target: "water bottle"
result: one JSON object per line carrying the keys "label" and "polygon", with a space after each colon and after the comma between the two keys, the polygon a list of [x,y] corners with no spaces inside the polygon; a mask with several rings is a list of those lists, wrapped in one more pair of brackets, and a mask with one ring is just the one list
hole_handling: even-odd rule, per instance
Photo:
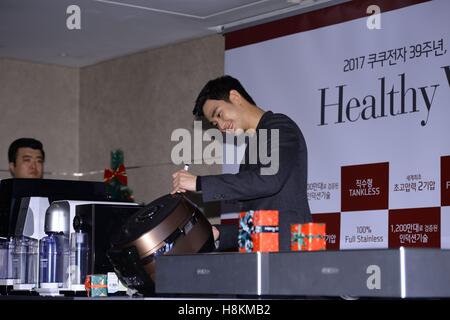
{"label": "water bottle", "polygon": [[27,260],[26,283],[30,285],[31,287],[32,288],[36,287],[38,283],[38,240],[33,238],[28,238],[27,241]]}
{"label": "water bottle", "polygon": [[13,258],[15,247],[15,239],[0,239],[0,285],[13,285],[13,280],[15,276],[13,266]]}
{"label": "water bottle", "polygon": [[15,244],[12,257],[12,263],[14,278],[14,289],[19,290],[32,290],[37,284],[37,272],[38,240],[24,236],[15,237]]}
{"label": "water bottle", "polygon": [[21,236],[15,238],[15,246],[13,254],[13,265],[15,277],[14,284],[25,284],[27,279],[27,245],[25,237]]}
{"label": "water bottle", "polygon": [[49,233],[48,236],[41,238],[39,245],[39,280],[41,288],[58,288],[62,287],[65,281],[66,267],[66,238],[63,233]]}
{"label": "water bottle", "polygon": [[89,270],[89,256],[90,252],[88,234],[84,232],[78,231],[71,234],[70,248],[70,261],[71,281],[72,289],[77,290],[77,288],[84,291],[84,283]]}

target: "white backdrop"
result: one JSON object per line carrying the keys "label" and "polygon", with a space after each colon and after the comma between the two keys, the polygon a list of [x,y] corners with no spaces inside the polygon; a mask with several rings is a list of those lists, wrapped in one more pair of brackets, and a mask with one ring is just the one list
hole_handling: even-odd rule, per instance
{"label": "white backdrop", "polygon": [[[441,247],[450,247],[450,226],[443,221],[449,221],[448,208],[441,207],[440,174],[441,156],[450,155],[450,82],[443,67],[450,65],[450,54],[447,50],[450,42],[450,1],[436,0],[381,14],[381,29],[368,30],[366,17],[228,50],[225,55],[225,72],[239,79],[261,109],[287,114],[297,122],[305,137],[308,147],[308,163],[309,203],[313,213],[336,213],[340,215],[340,248],[388,247],[389,230],[389,209],[436,207],[442,208],[438,229]],[[341,210],[341,196],[349,191],[342,189],[341,167],[374,163],[389,163],[389,177],[387,189],[389,204],[377,213],[371,212],[369,207],[363,210]],[[382,237],[382,241],[349,242],[345,240],[357,233],[357,226],[370,226],[370,235]],[[321,106],[339,103],[339,90],[342,90],[342,122],[338,122],[338,106]],[[402,245],[427,246],[426,242],[403,242]],[[238,166],[224,166],[224,172],[235,172]],[[371,64],[373,56],[385,61]],[[415,219],[410,217],[406,223],[413,224]],[[363,110],[368,120],[361,119]],[[415,89],[416,102],[414,107],[413,94]],[[347,119],[347,110],[352,121]],[[370,116],[374,110],[376,118]]]}

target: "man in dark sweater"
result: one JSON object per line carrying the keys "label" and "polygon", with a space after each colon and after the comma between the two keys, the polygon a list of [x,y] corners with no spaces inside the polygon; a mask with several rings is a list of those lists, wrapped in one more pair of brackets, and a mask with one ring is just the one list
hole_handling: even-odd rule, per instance
{"label": "man in dark sweater", "polygon": [[[290,225],[296,223],[306,223],[312,221],[307,198],[307,147],[302,132],[294,121],[285,115],[262,110],[256,104],[237,79],[230,76],[224,76],[208,82],[201,91],[197,99],[193,113],[198,117],[204,117],[214,126],[223,132],[232,133],[253,131],[257,140],[263,139],[266,144],[269,157],[279,162],[275,164],[262,160],[258,151],[256,161],[250,161],[252,154],[248,144],[245,152],[244,161],[240,166],[239,173],[204,176],[196,176],[184,170],[177,171],[173,175],[173,192],[202,191],[203,202],[236,200],[240,205],[239,211],[258,210],[278,210],[280,225],[280,251],[288,251],[290,247]],[[218,250],[224,250],[238,247],[238,225],[214,225],[213,230],[215,238],[218,242]],[[268,132],[263,136],[262,131]],[[272,157],[275,152],[277,157]],[[258,141],[260,147],[262,141]]]}

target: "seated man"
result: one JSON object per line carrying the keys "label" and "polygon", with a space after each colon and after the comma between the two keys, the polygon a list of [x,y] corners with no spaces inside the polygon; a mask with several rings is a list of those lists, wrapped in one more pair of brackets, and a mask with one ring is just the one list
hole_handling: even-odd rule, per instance
{"label": "seated man", "polygon": [[40,141],[30,138],[20,138],[11,143],[8,151],[9,169],[13,178],[34,178],[39,179],[43,178],[45,154],[42,143]]}

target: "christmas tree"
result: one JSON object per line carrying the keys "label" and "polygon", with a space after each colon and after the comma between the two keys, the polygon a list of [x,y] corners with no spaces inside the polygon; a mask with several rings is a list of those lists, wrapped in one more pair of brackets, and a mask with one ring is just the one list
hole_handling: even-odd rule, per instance
{"label": "christmas tree", "polygon": [[117,150],[111,151],[111,169],[105,169],[104,176],[104,181],[106,185],[106,191],[110,198],[115,201],[121,201],[130,202],[134,201],[132,190],[128,187],[127,182],[127,176],[124,163],[124,152],[118,148]]}

